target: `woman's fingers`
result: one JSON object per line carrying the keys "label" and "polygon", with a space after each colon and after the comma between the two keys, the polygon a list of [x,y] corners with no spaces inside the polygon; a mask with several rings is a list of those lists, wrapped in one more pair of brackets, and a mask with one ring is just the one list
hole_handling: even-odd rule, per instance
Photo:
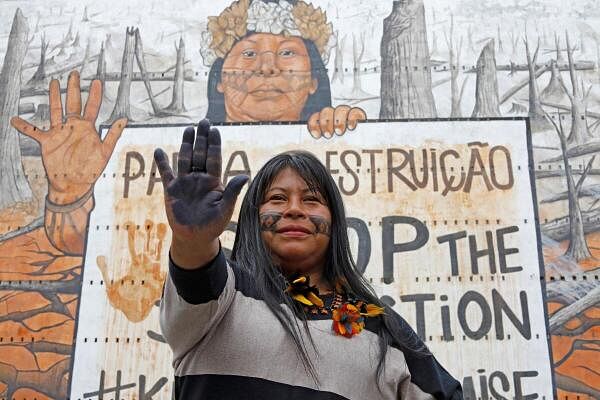
{"label": "woman's fingers", "polygon": [[343,135],[346,131],[348,115],[351,109],[350,106],[343,105],[336,107],[334,114],[334,129],[336,135]]}
{"label": "woman's fingers", "polygon": [[348,116],[348,129],[353,131],[356,127],[359,121],[363,121],[367,119],[367,117],[365,111],[360,108],[352,108],[349,113]]}
{"label": "woman's fingers", "polygon": [[243,187],[249,179],[249,177],[245,175],[238,175],[231,179],[224,190],[223,195],[223,200],[225,208],[227,212],[232,211],[235,205],[236,200]]}
{"label": "woman's fingers", "polygon": [[100,80],[94,79],[90,85],[89,94],[87,99],[83,118],[93,124],[95,124],[100,108],[102,100],[102,84]]}
{"label": "woman's fingers", "polygon": [[161,179],[166,194],[166,189],[169,183],[174,179],[174,175],[167,156],[165,152],[161,148],[157,148],[154,153],[154,157]]}
{"label": "woman's fingers", "polygon": [[10,121],[11,125],[20,132],[25,135],[35,140],[39,143],[44,139],[45,132],[32,125],[26,121],[19,117],[13,117]]}
{"label": "woman's fingers", "polygon": [[192,171],[202,172],[206,171],[206,162],[208,142],[208,137],[210,129],[210,122],[205,119],[200,121],[198,125],[195,143],[194,145],[192,161]]}
{"label": "woman's fingers", "polygon": [[67,86],[66,103],[66,116],[67,118],[75,116],[80,117],[81,115],[81,101],[80,80],[78,71],[72,71],[69,75]]}
{"label": "woman's fingers", "polygon": [[334,132],[334,109],[331,107],[326,107],[320,112],[319,121],[320,129],[323,136],[328,139],[332,137]]}
{"label": "woman's fingers", "polygon": [[211,128],[208,135],[208,144],[206,162],[206,172],[219,180],[219,183],[221,180],[222,165],[221,144],[221,139],[219,131],[215,128]]}
{"label": "woman's fingers", "polygon": [[187,127],[184,131],[182,142],[179,153],[178,158],[178,167],[177,176],[182,177],[190,173],[191,167],[193,148],[195,133],[193,127]]}
{"label": "woman's fingers", "polygon": [[50,81],[49,90],[49,99],[50,117],[50,121],[51,127],[53,127],[61,125],[63,121],[62,118],[62,104],[60,90],[60,85],[58,79],[54,79]]}

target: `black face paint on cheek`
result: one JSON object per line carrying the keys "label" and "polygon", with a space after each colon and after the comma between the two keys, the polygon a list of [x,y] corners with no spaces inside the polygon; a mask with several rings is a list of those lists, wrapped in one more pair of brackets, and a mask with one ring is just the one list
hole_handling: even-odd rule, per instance
{"label": "black face paint on cheek", "polygon": [[315,234],[323,234],[327,236],[331,236],[331,222],[320,216],[313,215],[309,215],[308,217],[311,222],[315,225]]}
{"label": "black face paint on cheek", "polygon": [[283,214],[274,212],[267,212],[259,215],[260,223],[260,227],[261,231],[270,232],[275,232],[277,224],[283,216]]}

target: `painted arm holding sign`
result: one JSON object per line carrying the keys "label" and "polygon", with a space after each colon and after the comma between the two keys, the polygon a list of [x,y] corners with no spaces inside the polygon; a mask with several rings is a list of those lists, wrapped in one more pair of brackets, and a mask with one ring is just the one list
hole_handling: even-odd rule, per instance
{"label": "painted arm holding sign", "polygon": [[221,135],[205,121],[200,122],[196,135],[192,127],[185,130],[179,156],[178,172],[176,178],[161,148],[154,152],[164,187],[166,212],[173,234],[169,271],[161,301],[160,321],[163,334],[174,354],[175,394],[176,399],[256,398],[379,399],[462,399],[460,384],[447,373],[404,320],[390,308],[385,308],[354,266],[349,247],[346,222],[341,195],[326,168],[311,153],[296,151],[276,155],[259,170],[248,188],[241,206],[231,260],[225,258],[218,239],[231,219],[237,196],[249,178],[237,175],[224,187],[221,181]]}
{"label": "painted arm holding sign", "polygon": [[94,206],[93,189],[95,183],[102,173],[127,122],[126,118],[118,119],[113,123],[104,140],[100,138],[95,126],[102,100],[102,83],[98,79],[91,82],[88,98],[83,113],[79,73],[74,71],[69,74],[66,98],[66,111],[64,116],[58,80],[54,79],[50,82],[49,93],[50,119],[50,129],[44,130],[36,127],[17,116],[11,118],[11,123],[15,129],[38,142],[41,148],[42,160],[48,181],[48,190],[45,213],[45,227],[48,238],[56,248],[70,255],[83,255],[86,229],[90,213]]}
{"label": "painted arm holding sign", "polygon": [[[89,215],[94,206],[93,187],[102,173],[127,122],[123,119],[114,122],[104,140],[99,137],[95,124],[102,98],[102,86],[100,81],[92,81],[83,113],[79,76],[78,72],[72,72],[68,79],[64,115],[58,80],[51,80],[49,89],[50,127],[43,130],[14,115],[10,122],[15,129],[39,143],[44,170],[41,174],[43,181],[32,179],[29,184],[45,187],[46,179],[48,187],[43,226],[29,225],[11,238],[0,241],[0,253],[9,266],[1,272],[4,283],[19,283],[14,289],[3,291],[11,294],[0,299],[3,323],[0,329],[0,337],[25,337],[45,343],[45,347],[28,349],[11,356],[7,346],[0,359],[0,387],[1,397],[12,398],[34,396],[50,399],[68,399],[69,383],[72,379],[72,360],[83,258]],[[23,360],[43,360],[57,360],[48,365],[40,362],[23,363]],[[40,322],[35,326],[23,324],[25,317]],[[39,285],[40,282],[49,282],[57,285]],[[27,287],[19,285],[21,281],[29,283]],[[14,307],[16,298],[21,306]]]}

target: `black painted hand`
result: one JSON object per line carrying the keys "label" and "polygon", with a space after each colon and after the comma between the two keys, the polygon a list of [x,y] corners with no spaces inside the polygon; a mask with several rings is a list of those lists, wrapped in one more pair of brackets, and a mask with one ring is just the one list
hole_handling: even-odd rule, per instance
{"label": "black painted hand", "polygon": [[165,203],[168,220],[173,232],[174,239],[189,241],[196,243],[207,243],[218,238],[225,229],[231,218],[235,205],[236,200],[244,184],[248,181],[249,177],[244,175],[236,176],[224,187],[221,181],[222,161],[220,132],[215,128],[211,128],[208,120],[204,120],[199,123],[196,136],[193,127],[186,128],[184,132],[178,160],[178,172],[175,178],[164,151],[160,148],[156,149],[154,155],[165,191]]}

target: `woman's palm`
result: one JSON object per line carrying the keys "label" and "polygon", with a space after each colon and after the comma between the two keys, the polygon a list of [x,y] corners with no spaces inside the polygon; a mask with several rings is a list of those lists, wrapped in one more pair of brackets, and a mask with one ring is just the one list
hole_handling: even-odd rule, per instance
{"label": "woman's palm", "polygon": [[235,176],[225,188],[221,182],[221,172],[222,166],[220,133],[216,128],[210,128],[209,121],[205,120],[199,123],[197,135],[191,127],[185,130],[179,154],[177,177],[173,174],[166,155],[162,149],[156,149],[155,158],[165,190],[165,201],[167,216],[174,235],[184,239],[208,241],[215,239],[224,231],[231,218],[237,197],[243,186],[249,178],[245,176]]}

